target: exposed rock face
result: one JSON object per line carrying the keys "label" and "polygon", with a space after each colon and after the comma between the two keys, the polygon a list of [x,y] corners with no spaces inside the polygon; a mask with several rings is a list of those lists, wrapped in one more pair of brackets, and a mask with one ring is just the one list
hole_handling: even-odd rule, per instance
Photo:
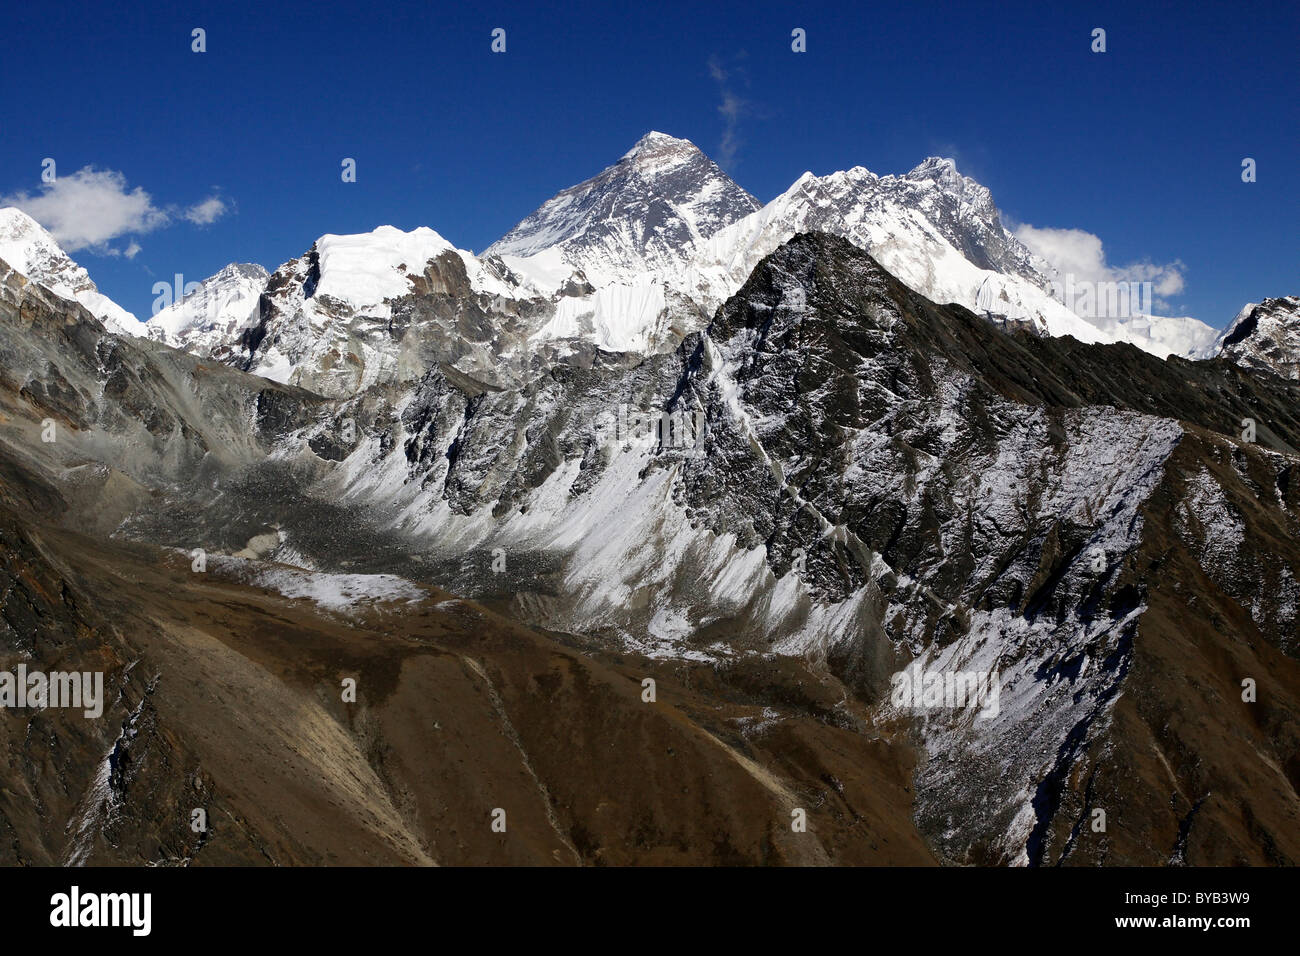
{"label": "exposed rock face", "polygon": [[1269,371],[1291,380],[1300,380],[1300,296],[1284,296],[1246,305],[1216,342],[1216,353],[1248,368]]}
{"label": "exposed rock face", "polygon": [[[297,766],[336,800],[332,826],[382,860],[849,862],[1082,863],[1296,863],[1299,766],[1300,385],[1226,361],[1161,361],[1132,347],[1002,332],[967,309],[927,301],[845,238],[805,233],[774,250],[706,324],[672,350],[646,356],[579,348],[482,368],[468,343],[506,334],[465,258],[448,249],[397,275],[411,292],[345,308],[364,369],[374,368],[366,341],[414,342],[409,371],[350,379],[326,396],[106,332],[83,311],[11,276],[0,281],[0,452],[14,509],[50,508],[84,531],[95,514],[128,572],[110,580],[93,548],[55,542],[63,573],[155,625],[140,653],[163,672],[152,705],[248,823],[243,838],[276,860],[350,859],[328,826],[310,846],[278,830],[214,741],[269,734],[266,766]],[[250,703],[249,720],[215,712],[197,696],[169,690],[167,674],[199,671],[240,699],[255,682],[251,659],[329,735],[328,760],[305,757],[299,736]],[[261,304],[262,343],[338,304],[318,255],[272,278]],[[897,701],[895,675],[905,671],[997,675],[996,714]],[[528,840],[499,845],[478,840],[501,788],[529,806]],[[425,581],[480,603],[348,596],[406,592],[362,573]],[[214,554],[214,575],[194,584],[184,561],[144,568],[159,545]],[[364,709],[336,704],[340,660],[362,672]],[[414,738],[409,728],[465,711],[453,744]],[[816,842],[790,843],[789,809],[816,805]],[[488,754],[454,787],[429,775],[480,746]],[[637,694],[647,674],[676,709],[663,725]],[[680,797],[658,788],[685,754],[690,781]],[[706,839],[701,818],[761,820],[721,825],[727,840]],[[361,799],[328,765],[377,783]],[[67,437],[40,443],[43,418],[57,417]],[[654,784],[625,803],[633,772]],[[220,718],[223,734],[207,739],[193,729]]]}

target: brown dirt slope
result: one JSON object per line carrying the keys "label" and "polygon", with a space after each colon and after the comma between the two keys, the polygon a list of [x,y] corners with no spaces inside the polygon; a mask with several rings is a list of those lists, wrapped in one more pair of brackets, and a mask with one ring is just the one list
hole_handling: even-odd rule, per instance
{"label": "brown dirt slope", "polygon": [[[112,701],[98,721],[60,710],[7,710],[0,714],[0,750],[10,770],[0,797],[0,860],[6,863],[383,864],[930,863],[933,859],[912,825],[909,750],[863,730],[862,715],[833,710],[836,696],[788,661],[752,664],[728,683],[709,669],[629,658],[602,660],[435,590],[414,606],[376,604],[351,617],[225,578],[219,570],[195,573],[184,555],[104,543],[64,530],[30,530],[5,516],[5,667],[27,654],[50,669],[104,667]],[[343,702],[340,682],[349,676],[357,681],[357,702]],[[808,832],[792,832],[791,810],[807,809]],[[644,677],[656,679],[657,702],[642,702]],[[188,826],[196,807],[207,813],[206,833]],[[495,808],[506,810],[506,833],[490,828]]]}

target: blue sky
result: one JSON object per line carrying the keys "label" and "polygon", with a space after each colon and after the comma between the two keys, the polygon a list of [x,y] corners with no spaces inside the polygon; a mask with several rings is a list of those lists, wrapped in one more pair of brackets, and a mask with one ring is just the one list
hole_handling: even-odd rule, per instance
{"label": "blue sky", "polygon": [[[198,281],[231,261],[257,261],[271,269],[306,250],[319,234],[429,225],[461,247],[480,250],[554,193],[609,166],[650,128],[691,139],[765,202],[807,170],[820,174],[861,164],[880,174],[906,171],[931,154],[953,156],[962,171],[988,186],[1008,220],[1042,228],[1079,229],[1101,238],[1109,267],[1149,262],[1183,275],[1183,289],[1169,297],[1168,310],[1223,326],[1246,300],[1300,292],[1300,5],[1292,0],[1254,5],[1121,3],[900,3],[531,4],[341,3],[320,0],[310,4],[39,4],[11,9],[0,73],[7,105],[0,147],[0,197],[41,196],[41,160],[52,157],[63,179],[90,165],[102,173],[85,184],[149,194],[124,213],[127,230],[73,252],[108,296],[143,317],[150,313],[153,283],[179,272]],[[790,32],[805,28],[809,52],[791,53]],[[1107,30],[1107,53],[1090,52],[1092,28]],[[342,158],[357,159],[357,183],[340,181]],[[494,27],[507,30],[507,53],[489,52]],[[207,53],[190,52],[193,27],[207,30]],[[1258,182],[1241,182],[1242,158],[1256,159]]]}

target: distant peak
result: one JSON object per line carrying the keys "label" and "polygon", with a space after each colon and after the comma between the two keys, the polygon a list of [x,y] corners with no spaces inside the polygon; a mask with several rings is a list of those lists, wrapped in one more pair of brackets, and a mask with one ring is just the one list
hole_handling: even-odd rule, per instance
{"label": "distant peak", "polygon": [[936,179],[961,178],[954,159],[936,156],[926,157],[922,163],[917,166],[908,174],[908,178],[919,179],[925,178]]}
{"label": "distant peak", "polygon": [[677,138],[658,131],[649,131],[621,158],[625,160],[671,151],[680,151],[699,152],[698,148],[688,140]]}
{"label": "distant peak", "polygon": [[[582,265],[593,282],[664,268],[678,269],[704,239],[762,206],[691,142],[652,129],[617,161],[596,175],[553,196],[491,246],[483,254],[529,258],[555,247],[565,247],[561,255],[575,257],[568,265]],[[550,273],[548,266],[535,276],[543,285],[562,281],[564,276]],[[582,258],[591,255],[601,259],[599,264]]]}
{"label": "distant peak", "polygon": [[370,246],[377,248],[388,248],[400,245],[451,248],[451,244],[431,227],[419,225],[408,232],[390,224],[379,225],[369,232],[346,234],[327,233],[317,238],[316,244],[318,248],[324,245],[335,247],[364,248]]}
{"label": "distant peak", "polygon": [[238,276],[263,279],[269,277],[269,272],[261,264],[232,262],[228,264],[212,276],[211,279],[232,278]]}

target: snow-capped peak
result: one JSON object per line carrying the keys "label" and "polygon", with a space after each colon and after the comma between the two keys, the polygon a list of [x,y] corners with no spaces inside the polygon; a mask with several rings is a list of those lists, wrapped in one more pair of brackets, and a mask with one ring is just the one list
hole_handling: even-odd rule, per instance
{"label": "snow-capped peak", "polygon": [[[364,234],[321,236],[307,254],[284,265],[267,281],[255,324],[233,313],[207,325],[178,313],[150,324],[188,349],[238,362],[265,375],[342,393],[380,374],[408,374],[411,360],[400,343],[414,306],[405,297],[449,297],[466,307],[443,311],[476,369],[486,369],[516,344],[578,339],[609,351],[647,352],[672,347],[684,336],[706,325],[718,306],[741,287],[760,260],[801,232],[827,232],[867,250],[905,285],[939,303],[960,303],[999,323],[1091,342],[1129,342],[1156,355],[1198,355],[1214,332],[1195,320],[1138,315],[1100,318],[1054,297],[1052,268],[1005,228],[989,189],[961,173],[953,159],[931,155],[906,173],[880,176],[861,166],[821,176],[806,171],[781,195],[762,206],[689,141],[651,130],[602,173],[556,194],[476,258],[425,226],[406,232],[387,224]],[[238,334],[196,348],[182,333],[219,327]],[[322,382],[315,373],[342,368],[350,374],[345,383]]]}
{"label": "snow-capped peak", "polygon": [[486,256],[500,256],[512,270],[529,276],[546,288],[557,289],[578,269],[597,286],[626,281],[645,272],[678,269],[695,255],[701,243],[719,230],[758,209],[760,204],[689,141],[650,131],[616,163],[594,177],[556,194],[485,251]]}
{"label": "snow-capped peak", "polygon": [[670,152],[675,152],[683,154],[699,153],[698,148],[688,140],[682,139],[657,131],[649,131],[619,160],[643,160]]}
{"label": "snow-capped peak", "polygon": [[120,334],[139,334],[142,330],[136,317],[99,292],[86,270],[69,257],[46,230],[34,219],[15,207],[0,208],[0,259],[31,280],[60,296],[79,302],[100,320],[108,330]]}
{"label": "snow-capped peak", "polygon": [[[269,275],[266,269],[257,264],[231,263],[212,276],[200,283],[198,288],[182,299],[158,311],[144,326],[148,336],[176,347],[189,347],[197,351],[221,341],[247,324],[257,308],[260,295],[266,286]],[[198,338],[211,340],[200,344]]]}
{"label": "snow-capped peak", "polygon": [[950,158],[932,156],[927,158],[907,173],[905,178],[916,181],[923,180],[932,180],[945,185],[972,182],[958,172],[955,161]]}
{"label": "snow-capped peak", "polygon": [[1045,292],[1046,280],[1032,269],[1030,253],[1002,227],[987,189],[960,175],[951,160],[931,157],[907,175],[881,177],[860,166],[819,177],[806,172],[791,187],[760,210],[713,235],[695,266],[714,304],[736,291],[761,259],[800,232],[824,232],[843,237],[872,254],[887,269],[912,288],[938,303],[954,302],[976,309],[983,289],[987,311],[1004,321],[1013,320],[1052,335],[1070,334],[1084,342],[1111,342],[1112,337],[1070,312]]}
{"label": "snow-capped peak", "polygon": [[422,276],[429,262],[449,254],[461,260],[472,291],[507,298],[525,297],[537,293],[526,283],[504,280],[468,251],[459,249],[431,228],[422,226],[407,233],[391,225],[383,225],[368,233],[345,235],[325,234],[314,245],[320,275],[313,294],[318,299],[340,302],[357,311],[379,307],[389,300],[411,294],[416,277]]}
{"label": "snow-capped peak", "polygon": [[[321,235],[306,253],[283,264],[270,277],[243,274],[237,266],[228,267],[183,302],[175,315],[155,317],[150,333],[170,343],[169,330],[180,347],[280,382],[290,382],[329,395],[353,394],[383,378],[421,376],[433,361],[461,362],[490,376],[501,355],[491,349],[501,329],[484,318],[487,312],[504,315],[506,324],[518,320],[520,299],[540,304],[541,292],[497,261],[486,263],[426,226],[407,231],[385,224],[367,233]],[[191,300],[207,318],[186,315]]]}
{"label": "snow-capped peak", "polygon": [[410,275],[422,272],[426,262],[454,249],[453,245],[431,228],[420,227],[408,233],[390,225],[383,225],[368,233],[348,235],[327,234],[317,239],[316,248],[319,257],[320,279],[315,291],[318,297],[328,297],[347,304],[356,309],[365,308],[410,293]]}
{"label": "snow-capped peak", "polygon": [[1073,311],[1051,293],[1055,271],[1004,227],[989,188],[962,174],[952,159],[932,155],[905,174],[879,176],[860,166],[819,177],[806,172],[784,193],[757,212],[715,234],[696,266],[695,288],[705,287],[713,303],[736,291],[760,259],[800,232],[820,231],[842,236],[873,254],[882,265],[915,290],[939,303],[956,302],[1004,323],[1027,324],[1044,334],[1073,336],[1084,342],[1127,342],[1162,358],[1169,354],[1197,356],[1213,337],[1213,330],[1194,319],[1133,314],[1095,315]]}
{"label": "snow-capped peak", "polygon": [[1245,367],[1270,371],[1285,378],[1300,381],[1300,296],[1283,296],[1245,305],[1233,321],[1219,336],[1211,350],[1212,354],[1222,355]]}

